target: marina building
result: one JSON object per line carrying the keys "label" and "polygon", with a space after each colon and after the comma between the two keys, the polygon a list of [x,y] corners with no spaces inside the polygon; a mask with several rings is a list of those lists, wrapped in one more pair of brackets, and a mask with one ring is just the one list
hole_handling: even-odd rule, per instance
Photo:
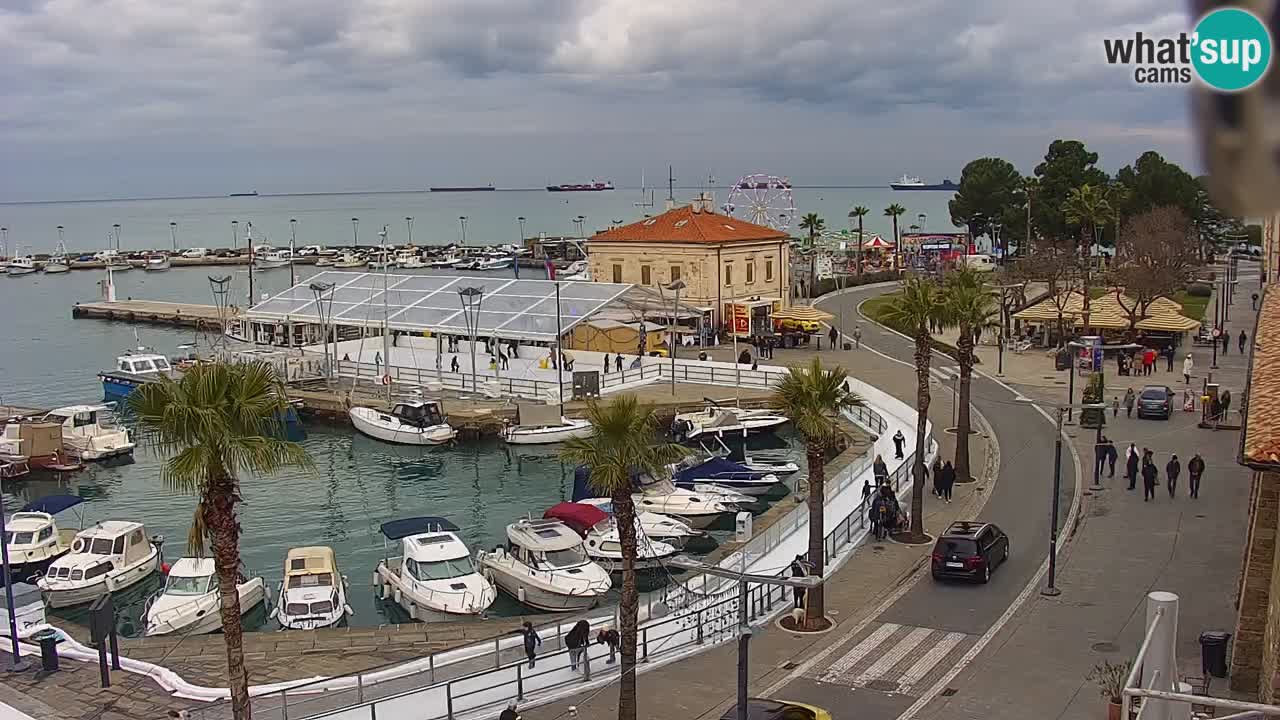
{"label": "marina building", "polygon": [[703,310],[713,327],[725,327],[733,317],[734,331],[743,334],[767,334],[769,312],[787,306],[790,289],[790,238],[786,232],[714,212],[711,199],[705,196],[688,205],[672,208],[659,215],[596,233],[586,243],[591,277],[598,281],[633,284],[647,288],[668,288],[681,280],[680,299]]}

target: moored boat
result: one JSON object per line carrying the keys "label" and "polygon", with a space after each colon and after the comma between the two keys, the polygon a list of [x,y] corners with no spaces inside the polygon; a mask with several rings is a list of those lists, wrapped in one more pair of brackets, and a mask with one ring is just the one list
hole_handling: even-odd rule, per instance
{"label": "moored boat", "polygon": [[277,597],[274,616],[283,629],[311,630],[341,624],[352,611],[346,601],[346,578],[339,575],[333,550],[327,546],[308,546],[289,549],[285,560],[284,575]]}
{"label": "moored boat", "polygon": [[387,522],[381,525],[385,551],[386,541],[399,542],[401,555],[384,557],[375,570],[373,581],[383,599],[392,600],[403,608],[411,618],[425,622],[457,620],[482,616],[496,598],[496,587],[479,572],[473,561],[470,551],[457,534],[459,528],[444,518],[434,517],[414,517]]}
{"label": "moored boat", "polygon": [[445,420],[439,403],[434,401],[407,401],[396,404],[390,413],[366,407],[354,407],[347,411],[354,427],[361,433],[386,442],[411,445],[440,445],[453,440],[457,433]]}
{"label": "moored boat", "polygon": [[503,439],[508,443],[530,445],[559,443],[575,438],[592,436],[594,429],[589,420],[583,419],[572,419],[561,416],[557,407],[526,404],[520,404],[518,410],[518,423],[504,428],[502,432]]}
{"label": "moored boat", "polygon": [[[583,538],[585,551],[592,561],[610,573],[620,573],[623,568],[623,558],[620,534],[616,519],[593,504],[561,502],[545,511],[544,518],[558,520],[573,529]],[[637,522],[636,533],[636,556],[633,567],[637,571],[663,571],[665,562],[679,554],[679,549],[670,544],[649,538]]]}
{"label": "moored boat", "polygon": [[488,271],[493,270],[506,269],[511,267],[514,263],[514,258],[508,257],[494,257],[481,260],[476,269]]}
{"label": "moored boat", "polygon": [[6,273],[10,276],[19,276],[31,274],[37,272],[38,268],[33,257],[29,255],[24,255],[10,259],[6,268]]}
{"label": "moored boat", "polygon": [[[220,586],[213,559],[184,557],[177,560],[169,569],[164,587],[147,601],[143,617],[146,635],[151,636],[171,634],[189,635],[210,633],[221,629],[220,602]],[[266,585],[262,577],[242,578],[237,583],[241,614],[245,614],[266,600]]]}
{"label": "moored boat", "polygon": [[163,253],[155,253],[146,256],[145,263],[142,268],[146,271],[164,271],[170,269],[170,259],[168,255]]}
{"label": "moored boat", "polygon": [[287,249],[277,250],[273,249],[259,255],[255,254],[255,266],[261,269],[274,269],[288,266],[292,261],[292,253]]}
{"label": "moored boat", "polygon": [[608,571],[590,560],[585,551],[582,538],[565,524],[557,520],[522,519],[507,526],[508,544],[478,554],[480,565],[495,585],[524,605],[549,612],[569,612],[589,609],[598,603],[612,586]]}
{"label": "moored boat", "polygon": [[[710,537],[706,533],[695,529],[682,520],[675,517],[652,512],[636,510],[636,518],[645,535],[651,539],[669,544],[678,549],[682,549],[692,540]],[[578,498],[575,503],[592,505],[609,514],[613,514],[612,498]]]}
{"label": "moored boat", "polygon": [[673,481],[677,487],[696,490],[706,484],[711,484],[750,496],[766,495],[778,489],[781,482],[775,474],[751,470],[735,462],[719,457],[712,457],[705,460],[681,463],[673,467]]}
{"label": "moored boat", "polygon": [[14,581],[25,582],[44,574],[52,563],[71,550],[77,530],[58,528],[54,515],[83,503],[83,498],[71,495],[53,495],[37,499],[11,515],[6,522],[10,568],[10,576]]}
{"label": "moored boat", "polygon": [[162,537],[147,538],[143,523],[111,520],[101,522],[76,534],[69,552],[51,563],[45,575],[37,581],[49,606],[55,608],[69,607],[90,602],[105,594],[121,591],[146,579],[160,567]]}
{"label": "moored boat", "polygon": [[110,408],[105,405],[76,405],[54,409],[44,416],[43,421],[60,423],[62,430],[63,443],[70,453],[84,461],[96,461],[113,457],[132,454],[135,445],[128,430],[115,424]]}
{"label": "moored boat", "polygon": [[136,352],[130,351],[116,358],[115,369],[98,372],[98,377],[102,382],[105,402],[119,402],[125,400],[136,388],[145,383],[154,381],[162,377],[174,377],[174,371],[168,358],[145,347],[139,347]]}

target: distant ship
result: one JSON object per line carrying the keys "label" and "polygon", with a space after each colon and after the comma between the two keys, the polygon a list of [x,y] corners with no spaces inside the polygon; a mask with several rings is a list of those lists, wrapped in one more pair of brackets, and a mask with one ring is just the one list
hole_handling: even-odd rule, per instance
{"label": "distant ship", "polygon": [[494,191],[495,187],[491,184],[486,186],[435,186],[428,188],[432,192],[477,192]]}
{"label": "distant ship", "polygon": [[776,183],[764,182],[758,182],[754,183],[746,182],[740,182],[737,188],[745,190],[749,189],[764,190],[770,189],[771,187],[779,189],[791,189],[791,183],[787,180],[783,180]]}
{"label": "distant ship", "polygon": [[260,194],[256,191],[243,192],[239,193],[232,193],[227,197],[256,197]]}
{"label": "distant ship", "polygon": [[614,184],[610,181],[608,182],[593,182],[589,184],[571,184],[551,185],[545,187],[549,192],[588,192],[614,190]]}
{"label": "distant ship", "polygon": [[941,183],[933,184],[927,184],[918,177],[905,175],[896,182],[889,183],[892,190],[920,191],[924,190],[947,191],[958,191],[959,185],[953,182],[948,178]]}

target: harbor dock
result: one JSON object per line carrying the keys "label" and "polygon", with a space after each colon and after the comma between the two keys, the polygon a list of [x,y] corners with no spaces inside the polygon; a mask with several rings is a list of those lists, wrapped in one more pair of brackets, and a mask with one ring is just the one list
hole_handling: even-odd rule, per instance
{"label": "harbor dock", "polygon": [[136,323],[156,324],[204,329],[219,329],[223,326],[214,305],[137,300],[78,302],[72,307],[72,317],[79,319],[95,319]]}

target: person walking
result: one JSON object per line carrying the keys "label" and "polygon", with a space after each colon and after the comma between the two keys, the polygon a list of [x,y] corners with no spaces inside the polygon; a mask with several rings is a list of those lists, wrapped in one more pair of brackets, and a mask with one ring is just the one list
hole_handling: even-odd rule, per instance
{"label": "person walking", "polygon": [[623,358],[621,353],[618,353],[615,357],[615,367],[617,372],[621,373],[623,368]]}
{"label": "person walking", "polygon": [[863,504],[866,504],[873,491],[873,487],[869,479],[864,479],[864,485],[862,489],[862,496]]}
{"label": "person walking", "polygon": [[528,667],[531,669],[535,667],[536,647],[542,644],[541,639],[534,628],[531,622],[525,621],[519,631],[522,635],[524,649],[529,663]]}
{"label": "person walking", "polygon": [[1135,404],[1136,398],[1133,388],[1129,386],[1126,390],[1123,401],[1127,417],[1132,417],[1132,412]]}
{"label": "person walking", "polygon": [[502,370],[509,370],[509,361],[508,356],[499,349],[498,356]]}
{"label": "person walking", "polygon": [[1158,475],[1158,470],[1155,465],[1149,458],[1145,458],[1142,471],[1144,490],[1144,503],[1154,498]]}
{"label": "person walking", "polygon": [[1176,491],[1176,484],[1181,471],[1181,465],[1176,454],[1171,454],[1171,458],[1166,466],[1167,486],[1169,497],[1174,498]]}
{"label": "person walking", "polygon": [[905,457],[904,452],[905,436],[899,428],[892,439],[895,446],[895,459],[902,459]]}
{"label": "person walking", "polygon": [[888,473],[887,466],[881,455],[877,454],[873,462],[873,475],[876,479],[878,485],[887,484],[888,480]]}
{"label": "person walking", "polygon": [[450,371],[454,373],[458,373],[460,367],[458,359],[456,356],[453,356],[451,360],[450,367]]}
{"label": "person walking", "polygon": [[1107,456],[1107,451],[1104,437],[1095,442],[1094,471],[1094,477],[1101,477],[1103,470],[1105,467]]}
{"label": "person walking", "polygon": [[606,352],[603,359],[603,374],[607,375],[610,371],[610,355]]}
{"label": "person walking", "polygon": [[942,499],[947,503],[952,503],[952,490],[956,480],[956,471],[949,460],[944,465],[940,472],[941,478],[940,487]]}
{"label": "person walking", "polygon": [[607,645],[609,653],[606,664],[614,664],[617,650],[620,643],[620,636],[617,630],[610,627],[605,627],[599,631],[596,637],[596,643]]}
{"label": "person walking", "polygon": [[1189,475],[1189,485],[1190,497],[1197,500],[1200,486],[1201,479],[1205,469],[1205,464],[1201,456],[1197,452],[1187,464],[1187,468]]}
{"label": "person walking", "polygon": [[585,620],[579,620],[564,637],[564,644],[568,648],[571,670],[576,670],[586,651],[590,635],[590,624]]}
{"label": "person walking", "polygon": [[1222,330],[1221,340],[1222,344],[1222,355],[1227,356],[1229,348],[1231,336],[1230,332],[1224,327]]}
{"label": "person walking", "polygon": [[1245,353],[1248,341],[1248,337],[1247,333],[1242,329],[1238,337],[1238,344],[1241,355]]}
{"label": "person walking", "polygon": [[1146,376],[1150,376],[1153,372],[1156,356],[1155,350],[1151,348],[1147,348],[1144,352],[1143,356],[1144,374]]}
{"label": "person walking", "polygon": [[1113,396],[1112,406],[1113,414],[1113,418],[1118,417],[1118,413],[1120,408],[1120,401],[1118,396]]}
{"label": "person walking", "polygon": [[941,497],[942,493],[941,487],[943,468],[941,457],[935,457],[935,461],[932,468],[932,485],[934,497]]}
{"label": "person walking", "polygon": [[[807,577],[809,573],[809,565],[802,554],[797,554],[789,566],[789,573],[792,578],[800,578]],[[805,589],[801,587],[793,587],[793,600],[795,609],[804,609]]]}
{"label": "person walking", "polygon": [[1118,451],[1113,442],[1108,437],[1103,439],[1107,449],[1108,475],[1109,478],[1114,478],[1116,464],[1118,460]]}
{"label": "person walking", "polygon": [[1126,477],[1128,480],[1128,490],[1134,490],[1136,486],[1136,482],[1139,471],[1140,456],[1135,444],[1131,443],[1126,455]]}
{"label": "person walking", "polygon": [[1173,346],[1169,345],[1162,351],[1165,356],[1167,365],[1166,371],[1171,372],[1174,370],[1175,352]]}
{"label": "person walking", "polygon": [[1184,376],[1184,383],[1189,385],[1194,368],[1193,358],[1191,353],[1187,353],[1184,359],[1182,367],[1182,372]]}
{"label": "person walking", "polygon": [[855,349],[860,349],[860,344],[862,333],[860,326],[855,326],[853,333],[853,337],[855,344]]}
{"label": "person walking", "polygon": [[839,349],[837,345],[837,340],[839,336],[838,332],[834,326],[832,326],[829,331],[828,335],[830,344],[833,351]]}
{"label": "person walking", "polygon": [[522,716],[517,711],[515,702],[508,703],[508,705],[499,716],[499,720],[521,720]]}
{"label": "person walking", "polygon": [[1256,311],[1257,309],[1257,302],[1259,298],[1258,293],[1254,292],[1251,296],[1252,305],[1252,309]]}

